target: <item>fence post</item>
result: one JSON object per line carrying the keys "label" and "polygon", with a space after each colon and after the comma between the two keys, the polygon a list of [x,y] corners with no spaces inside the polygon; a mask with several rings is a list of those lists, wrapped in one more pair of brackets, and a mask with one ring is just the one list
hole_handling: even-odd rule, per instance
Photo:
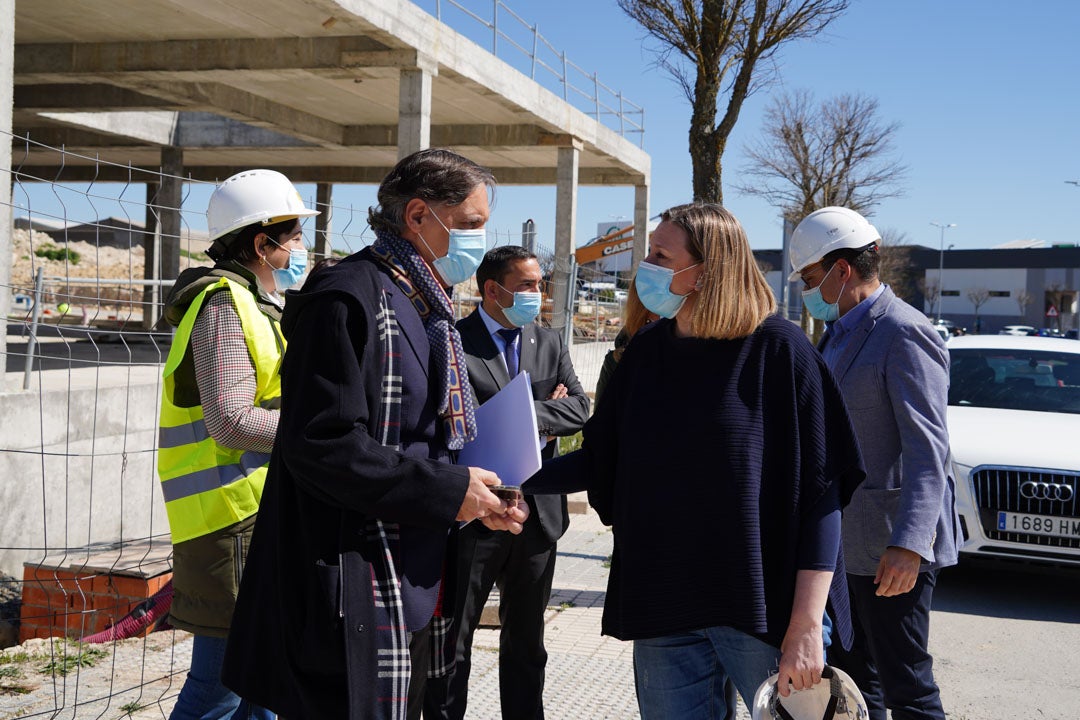
{"label": "fence post", "polygon": [[601,120],[600,101],[599,94],[600,96],[600,90],[597,71],[593,73],[594,87],[594,92],[595,114],[596,120],[599,124]]}
{"label": "fence post", "polygon": [[569,258],[569,267],[567,275],[567,281],[568,285],[566,295],[566,306],[563,310],[565,316],[565,320],[563,329],[564,335],[564,343],[568,349],[573,344],[574,322],[573,324],[574,313],[574,308],[577,292],[577,280],[578,268],[575,257],[572,253]]}
{"label": "fence post", "polygon": [[531,57],[531,69],[530,78],[535,80],[538,45],[538,24],[533,26],[533,45]]}
{"label": "fence post", "polygon": [[562,58],[562,71],[563,97],[565,102],[568,98],[568,70],[566,53],[564,49],[561,54]]}
{"label": "fence post", "polygon": [[24,370],[23,390],[28,390],[30,386],[34,357],[36,350],[36,338],[41,309],[43,281],[43,267],[39,266],[36,272],[33,297],[33,304],[31,315],[30,331],[27,343]]}
{"label": "fence post", "polygon": [[436,17],[441,23],[441,0],[436,0]]}

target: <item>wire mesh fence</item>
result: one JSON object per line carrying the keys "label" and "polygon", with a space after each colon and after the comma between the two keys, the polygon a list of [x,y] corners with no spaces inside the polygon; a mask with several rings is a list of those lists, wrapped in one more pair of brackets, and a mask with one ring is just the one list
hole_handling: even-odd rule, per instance
{"label": "wire mesh fence", "polygon": [[[1,291],[11,295],[5,347],[7,372],[1,392],[0,499],[7,518],[0,526],[0,649],[0,709],[0,717],[143,718],[168,716],[190,662],[191,635],[169,628],[162,607],[171,591],[171,541],[156,471],[157,427],[162,387],[161,370],[171,345],[171,333],[158,319],[176,270],[209,265],[205,211],[213,182],[127,166],[125,182],[99,182],[69,177],[64,168],[96,168],[108,164],[20,138],[3,138],[15,146],[11,170],[14,225],[10,238],[11,276]],[[565,327],[576,369],[586,390],[591,393],[621,312],[620,297],[542,245],[535,249],[550,280],[545,286],[550,297],[555,283],[566,283],[567,308],[547,304],[542,322]],[[321,239],[326,254],[343,256],[361,249],[375,238],[366,225],[366,208],[305,201],[333,218],[332,230],[304,229],[310,246]],[[458,287],[454,298],[459,317],[471,311],[479,299],[474,281]],[[521,234],[490,230],[489,246],[525,242]],[[163,249],[171,243],[179,250],[177,268],[168,269]],[[33,155],[35,167],[50,165],[60,171],[43,178],[24,161]],[[162,188],[177,182],[182,189],[171,203]]]}

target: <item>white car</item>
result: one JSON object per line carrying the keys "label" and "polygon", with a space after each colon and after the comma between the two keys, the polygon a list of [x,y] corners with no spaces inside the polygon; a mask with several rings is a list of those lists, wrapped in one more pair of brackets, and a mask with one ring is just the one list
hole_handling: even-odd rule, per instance
{"label": "white car", "polygon": [[951,360],[948,420],[958,505],[965,542],[961,552],[966,556],[1005,558],[1080,567],[1080,344],[1050,338],[989,335],[954,337],[948,344]]}
{"label": "white car", "polygon": [[1037,331],[1034,327],[1025,325],[1007,325],[999,331],[999,335],[1026,336],[1032,336],[1037,335]]}

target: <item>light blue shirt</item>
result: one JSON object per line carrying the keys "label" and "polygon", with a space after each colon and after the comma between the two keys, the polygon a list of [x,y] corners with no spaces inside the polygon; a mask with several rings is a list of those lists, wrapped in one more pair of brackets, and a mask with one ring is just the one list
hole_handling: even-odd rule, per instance
{"label": "light blue shirt", "polygon": [[822,349],[822,355],[829,368],[834,368],[838,359],[842,354],[851,337],[850,330],[855,327],[866,314],[877,299],[884,291],[887,285],[882,282],[876,291],[859,303],[847,313],[828,326]]}
{"label": "light blue shirt", "polygon": [[[492,338],[502,357],[505,365],[506,341],[499,331],[507,328],[503,326],[497,321],[492,318],[484,309],[481,304],[478,309],[485,326]],[[520,356],[521,334],[519,333],[514,343],[514,352],[518,362],[518,367],[520,367]]]}

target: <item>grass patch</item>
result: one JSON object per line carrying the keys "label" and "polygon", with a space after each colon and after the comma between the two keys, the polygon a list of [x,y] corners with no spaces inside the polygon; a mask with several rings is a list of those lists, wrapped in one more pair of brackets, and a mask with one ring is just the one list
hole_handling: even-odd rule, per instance
{"label": "grass patch", "polygon": [[95,646],[87,646],[76,643],[74,652],[70,652],[67,647],[59,646],[54,658],[39,668],[40,673],[54,676],[58,675],[65,676],[73,670],[83,667],[91,667],[109,654],[106,650]]}
{"label": "grass patch", "polygon": [[209,256],[204,252],[194,252],[181,248],[179,251],[179,255],[186,258],[199,262],[209,262],[210,260]]}
{"label": "grass patch", "polygon": [[78,252],[65,248],[58,247],[50,244],[44,244],[33,251],[36,256],[55,261],[67,261],[73,264],[78,264],[81,257]]}
{"label": "grass patch", "polygon": [[602,567],[606,568],[610,568],[611,566],[611,560],[612,556],[610,554],[602,563]]}
{"label": "grass patch", "polygon": [[0,653],[0,665],[8,664],[25,663],[31,659],[31,655],[24,650],[20,650],[13,653]]}
{"label": "grass patch", "polygon": [[12,665],[0,666],[0,696],[7,695],[24,695],[32,692],[35,688],[20,681],[25,677],[21,669]]}
{"label": "grass patch", "polygon": [[133,714],[143,708],[144,706],[139,703],[135,701],[133,701],[120,706],[120,710],[125,714],[129,716]]}
{"label": "grass patch", "polygon": [[562,437],[558,438],[560,455],[563,455],[572,452],[581,448],[582,442],[582,435],[580,431],[571,436]]}

